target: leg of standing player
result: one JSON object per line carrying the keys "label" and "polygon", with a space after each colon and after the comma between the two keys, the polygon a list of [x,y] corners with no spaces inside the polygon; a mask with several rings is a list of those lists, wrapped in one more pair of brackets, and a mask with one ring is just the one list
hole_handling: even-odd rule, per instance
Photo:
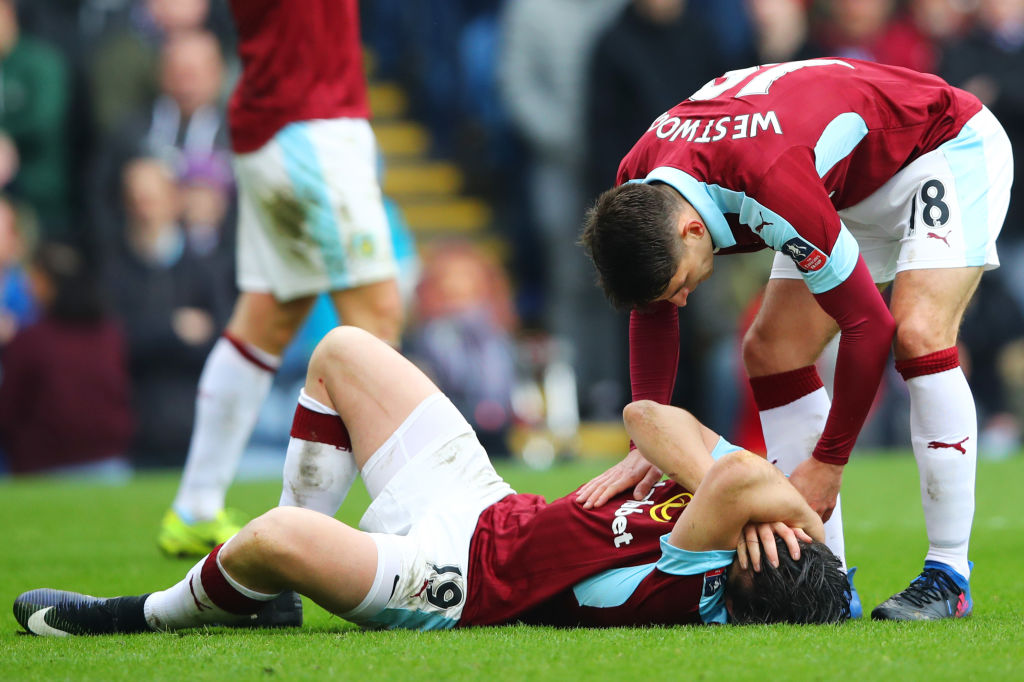
{"label": "leg of standing player", "polygon": [[[836,322],[822,310],[802,280],[776,278],[769,280],[760,310],[743,342],[743,357],[759,411],[767,449],[767,458],[788,475],[811,454],[824,429],[831,403],[814,364],[824,348],[838,330]],[[837,499],[836,509],[825,524],[826,543],[846,567],[841,505]]]}
{"label": "leg of standing player", "polygon": [[969,543],[974,512],[977,447],[977,420],[973,395],[959,363],[956,340],[965,309],[977,287],[984,269],[999,266],[995,243],[1006,215],[1013,172],[1009,140],[992,114],[984,108],[968,122],[956,137],[913,163],[894,178],[893,192],[903,192],[909,204],[909,223],[901,238],[891,305],[897,328],[894,343],[896,367],[906,382],[910,398],[910,422],[912,446],[918,466],[921,495],[929,543],[923,572],[908,587],[873,610],[873,618],[909,620],[961,617],[971,614]]}
{"label": "leg of standing player", "polygon": [[911,401],[911,433],[913,449],[918,463],[929,544],[926,560],[940,562],[953,567],[964,578],[970,577],[967,549],[974,509],[974,486],[977,444],[977,422],[972,392],[959,365],[956,340],[963,314],[980,280],[982,268],[911,270],[898,273],[893,287],[892,310],[898,325],[894,345],[896,366],[906,381]]}
{"label": "leg of standing player", "polygon": [[[159,546],[168,554],[200,555],[238,530],[224,510],[224,499],[273,378],[281,354],[295,334],[319,292],[330,291],[344,320],[367,328],[396,344],[402,320],[390,237],[377,182],[372,132],[365,121],[345,120],[289,124],[259,151],[235,156],[235,168],[239,184],[238,287],[243,290],[227,332],[209,358],[199,386],[196,421],[183,479],[172,509],[165,516]],[[308,479],[297,475],[306,465],[298,452],[289,451],[284,469],[285,483],[282,504],[295,505]],[[320,472],[335,481],[331,495],[342,499],[358,472],[351,461],[332,457],[329,469]],[[321,499],[323,512],[334,503]],[[322,489],[311,493],[323,497]]]}

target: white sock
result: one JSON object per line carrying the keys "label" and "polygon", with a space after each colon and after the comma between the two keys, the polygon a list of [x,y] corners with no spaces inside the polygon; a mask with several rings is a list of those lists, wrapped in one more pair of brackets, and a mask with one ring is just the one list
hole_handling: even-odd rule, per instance
{"label": "white sock", "polygon": [[[825,388],[821,386],[814,391],[786,404],[759,412],[767,450],[767,459],[774,464],[787,476],[801,463],[809,457],[823,432],[831,404]],[[840,498],[838,496],[835,509],[824,525],[826,545],[840,560],[846,571],[845,546]]]}
{"label": "white sock", "polygon": [[[345,438],[339,438],[337,430],[331,422],[341,423],[338,413],[307,395],[303,388],[300,394],[283,471],[283,487],[279,505],[302,507],[332,516],[336,514],[359,472],[350,446],[345,448]],[[335,436],[324,436],[328,429],[314,427],[309,429],[304,426],[309,422],[327,424],[335,430]],[[311,437],[314,432],[319,438],[336,442],[321,442],[305,439]]]}
{"label": "white sock", "polygon": [[224,508],[225,495],[237,471],[238,465],[263,403],[269,391],[280,359],[247,344],[231,340],[225,336],[218,340],[207,359],[200,378],[197,394],[195,423],[182,479],[174,504],[175,510],[188,522],[211,520]]}
{"label": "white sock", "polygon": [[[144,602],[144,613],[147,624],[154,630],[167,631],[215,623],[224,624],[244,621],[264,603],[273,599],[278,595],[260,593],[240,585],[226,573],[219,562],[219,546],[215,551],[198,562],[180,582],[165,590],[152,593]],[[230,611],[218,605],[232,604],[234,608]]]}
{"label": "white sock", "polygon": [[910,396],[910,422],[912,445],[919,471],[921,496],[929,544],[926,560],[937,561],[951,566],[965,578],[969,578],[968,547],[975,506],[975,488],[977,441],[977,419],[973,396],[961,368],[957,367],[945,371],[916,376],[906,380]]}

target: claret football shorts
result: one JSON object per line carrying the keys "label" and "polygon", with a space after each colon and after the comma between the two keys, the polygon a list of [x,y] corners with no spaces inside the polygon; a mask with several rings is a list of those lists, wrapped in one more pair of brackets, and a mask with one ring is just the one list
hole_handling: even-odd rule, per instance
{"label": "claret football shorts", "polygon": [[382,628],[449,629],[457,623],[465,605],[470,545],[480,512],[515,491],[496,473],[472,428],[446,396],[438,393],[426,398],[366,463],[361,474],[373,501],[359,523],[361,529],[370,533],[378,547],[378,565],[374,585],[359,606],[341,617],[365,626]]}
{"label": "claret football shorts", "polygon": [[[898,272],[915,269],[952,268],[983,266],[986,270],[999,267],[996,243],[1008,207],[1013,170],[1010,142],[999,123],[986,107],[968,121],[957,136],[913,161],[862,202],[838,212],[842,220],[856,240],[875,283],[891,282]],[[789,257],[776,252],[771,278],[797,279],[802,276]]]}
{"label": "claret football shorts", "polygon": [[398,273],[377,174],[376,142],[367,120],[342,118],[289,123],[259,150],[234,156],[234,167],[239,189],[239,214],[237,244],[237,280],[241,291],[267,292],[284,301],[321,292],[352,288],[392,278]]}

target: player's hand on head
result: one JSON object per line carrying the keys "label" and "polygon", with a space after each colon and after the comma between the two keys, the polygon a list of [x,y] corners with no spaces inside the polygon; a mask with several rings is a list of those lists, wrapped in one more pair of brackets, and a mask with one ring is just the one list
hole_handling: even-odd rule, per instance
{"label": "player's hand on head", "polygon": [[581,487],[575,500],[586,509],[599,508],[610,499],[634,485],[634,499],[643,499],[662,476],[662,472],[647,461],[638,450],[634,449],[622,460]]}
{"label": "player's hand on head", "polygon": [[827,521],[833,512],[840,489],[843,467],[818,461],[812,457],[799,464],[789,477],[790,482],[802,495],[814,512],[818,514],[823,521]]}
{"label": "player's hand on head", "polygon": [[741,533],[737,548],[737,552],[740,568],[745,569],[752,567],[755,572],[760,572],[762,565],[762,559],[775,567],[779,567],[779,558],[775,536],[781,538],[785,543],[791,557],[798,561],[800,557],[799,541],[812,542],[812,538],[801,528],[794,528],[781,521],[770,523],[748,523]]}

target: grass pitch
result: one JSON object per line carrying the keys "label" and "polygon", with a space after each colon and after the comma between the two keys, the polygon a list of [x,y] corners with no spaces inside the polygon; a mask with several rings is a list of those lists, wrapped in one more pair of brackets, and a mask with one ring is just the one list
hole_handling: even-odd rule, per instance
{"label": "grass pitch", "polygon": [[[1024,481],[1024,456],[1007,461],[979,461],[977,508],[972,541],[974,616],[964,621],[914,624],[861,621],[830,627],[790,626],[571,630],[518,626],[432,633],[359,631],[306,600],[306,625],[301,630],[263,631],[200,629],[178,633],[57,639],[23,636],[9,608],[18,593],[38,586],[71,589],[101,596],[141,593],[163,588],[180,579],[192,563],[164,559],[155,548],[156,527],[177,486],[178,474],[143,476],[124,486],[88,485],[72,481],[36,480],[0,483],[0,601],[7,615],[0,618],[0,680],[345,680],[527,679],[531,680],[760,679],[1024,679],[1024,518],[1019,509]],[[920,570],[926,545],[915,464],[909,452],[886,456],[855,455],[845,474],[843,498],[848,558],[859,567],[857,583],[866,611],[904,586]],[[512,465],[499,468],[517,490],[560,496],[602,469],[606,462],[576,462],[539,473]],[[239,483],[231,489],[228,503],[254,515],[277,503],[279,483]],[[358,484],[338,518],[355,522],[368,500]]]}

